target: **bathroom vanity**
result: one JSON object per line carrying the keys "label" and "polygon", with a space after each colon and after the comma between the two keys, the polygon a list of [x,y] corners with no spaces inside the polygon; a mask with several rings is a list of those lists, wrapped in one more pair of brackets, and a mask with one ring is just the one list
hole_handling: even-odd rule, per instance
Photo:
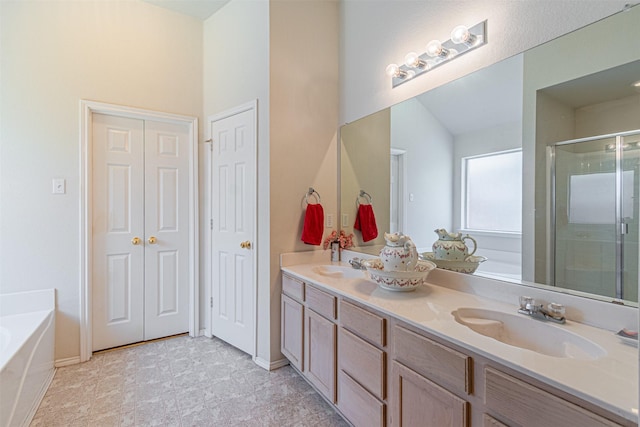
{"label": "bathroom vanity", "polygon": [[[622,343],[611,332],[571,321],[571,315],[565,325],[552,325],[517,314],[517,298],[512,305],[429,282],[412,292],[394,292],[382,289],[365,278],[365,272],[353,269],[346,263],[332,263],[315,260],[296,264],[286,260],[285,254],[282,265],[282,351],[293,367],[355,426],[570,426],[590,426],[637,425],[638,379],[637,348]],[[517,336],[506,337],[508,344],[476,331],[495,326],[496,322],[478,315],[485,312],[505,317],[542,324],[546,337],[531,337],[524,322],[523,345]],[[456,319],[455,312],[462,308],[461,313],[476,313],[473,328]],[[557,341],[549,347],[545,340]]]}

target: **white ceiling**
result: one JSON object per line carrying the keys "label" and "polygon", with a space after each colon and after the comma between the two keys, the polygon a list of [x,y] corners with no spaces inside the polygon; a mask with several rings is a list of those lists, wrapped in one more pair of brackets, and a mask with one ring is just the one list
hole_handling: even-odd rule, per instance
{"label": "white ceiling", "polygon": [[144,1],[170,10],[197,18],[204,21],[230,1],[231,0],[142,0]]}

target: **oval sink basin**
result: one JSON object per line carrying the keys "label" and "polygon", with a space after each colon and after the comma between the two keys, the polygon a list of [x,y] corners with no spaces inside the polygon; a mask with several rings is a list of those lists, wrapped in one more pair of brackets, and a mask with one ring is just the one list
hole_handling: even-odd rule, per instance
{"label": "oval sink basin", "polygon": [[489,337],[506,344],[553,357],[589,360],[597,359],[605,355],[606,351],[596,343],[566,330],[559,326],[551,324],[519,314],[511,314],[486,309],[468,308],[459,308],[451,313],[457,322],[477,333]]}
{"label": "oval sink basin", "polygon": [[320,275],[327,277],[336,278],[361,278],[361,279],[365,278],[365,271],[352,268],[347,266],[329,265],[321,265],[319,266],[313,267],[313,272]]}

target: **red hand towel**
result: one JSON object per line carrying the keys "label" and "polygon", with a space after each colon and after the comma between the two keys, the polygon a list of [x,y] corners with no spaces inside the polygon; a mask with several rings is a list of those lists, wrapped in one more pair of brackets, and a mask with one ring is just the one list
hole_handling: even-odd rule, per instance
{"label": "red hand towel", "polygon": [[372,205],[368,204],[360,204],[358,210],[355,223],[354,228],[361,231],[363,240],[365,242],[375,239],[378,235],[377,227]]}
{"label": "red hand towel", "polygon": [[321,204],[307,204],[302,233],[301,240],[307,244],[320,245],[322,241],[324,222],[324,213]]}

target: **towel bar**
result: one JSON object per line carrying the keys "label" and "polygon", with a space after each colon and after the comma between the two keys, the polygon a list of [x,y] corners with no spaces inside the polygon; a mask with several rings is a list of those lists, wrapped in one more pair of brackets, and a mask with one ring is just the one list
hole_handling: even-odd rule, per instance
{"label": "towel bar", "polygon": [[319,194],[314,188],[310,187],[309,188],[309,189],[305,196],[305,201],[308,205],[309,203],[309,199],[308,201],[309,196],[314,195],[316,198],[317,199],[317,203],[321,203],[321,198]]}
{"label": "towel bar", "polygon": [[364,191],[365,190],[360,190],[360,192],[356,199],[356,206],[359,207],[360,205],[360,198],[365,198],[365,199],[368,204],[372,204],[372,199],[371,195]]}

